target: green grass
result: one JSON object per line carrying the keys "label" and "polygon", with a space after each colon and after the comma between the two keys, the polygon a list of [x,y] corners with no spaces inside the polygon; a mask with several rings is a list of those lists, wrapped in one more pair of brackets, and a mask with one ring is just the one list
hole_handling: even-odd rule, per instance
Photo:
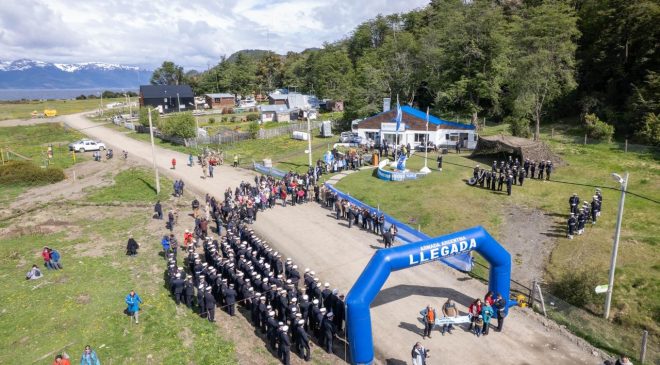
{"label": "green grass", "polygon": [[[4,273],[0,288],[4,308],[0,317],[0,363],[33,364],[51,364],[55,355],[63,349],[72,357],[72,363],[76,363],[85,345],[89,344],[95,349],[102,363],[122,364],[139,363],[168,364],[236,364],[233,345],[220,335],[217,326],[201,320],[189,311],[176,311],[174,303],[162,283],[163,260],[158,255],[158,241],[154,237],[136,233],[136,238],[142,245],[140,253],[136,258],[129,258],[123,254],[127,232],[148,224],[145,215],[132,213],[118,219],[108,217],[95,221],[72,222],[83,230],[80,239],[69,239],[61,233],[46,236],[30,235],[0,239],[0,270]],[[36,281],[25,281],[23,276],[32,263],[40,264],[39,255],[41,247],[46,244],[59,249],[63,256],[64,271],[44,271],[45,277]],[[139,325],[132,324],[123,312],[125,308],[124,297],[131,289],[135,289],[144,301]],[[83,247],[93,246],[89,239],[100,234],[110,243],[100,254],[93,256],[79,254]],[[183,346],[180,334],[183,328],[189,328],[190,347]],[[52,352],[46,359],[37,360]],[[151,266],[159,269],[150,272]]]}
{"label": "green grass", "polygon": [[[36,111],[42,114],[44,109],[56,109],[58,114],[61,115],[77,113],[89,110],[98,109],[100,105],[100,99],[89,99],[87,100],[58,100],[36,101],[4,101],[0,102],[0,120],[13,119],[30,119],[32,111]],[[124,102],[125,98],[118,98],[114,99],[103,99],[103,104],[115,102]]]}
{"label": "green grass", "polygon": [[[565,230],[568,197],[575,191],[584,200],[591,201],[595,185],[603,188],[604,201],[602,215],[597,225],[587,227],[585,235],[570,241],[559,234],[547,268],[546,280],[551,281],[565,273],[593,268],[602,282],[606,284],[620,193],[610,176],[611,172],[630,172],[628,191],[646,196],[660,202],[660,168],[657,151],[647,149],[637,153],[623,153],[619,144],[574,144],[579,139],[569,131],[556,125],[554,138],[550,141],[548,128],[544,128],[543,139],[567,162],[567,166],[557,168],[550,183],[527,179],[523,188],[514,187],[512,197],[465,185],[463,180],[469,178],[476,163],[489,166],[493,159],[474,160],[466,155],[446,154],[442,173],[435,172],[421,180],[399,183],[380,181],[369,171],[349,175],[337,184],[338,188],[367,203],[378,206],[406,223],[412,218],[421,224],[421,230],[432,236],[444,234],[481,224],[497,238],[504,214],[513,205],[526,206],[541,209],[550,216],[559,232]],[[610,331],[625,331],[639,334],[642,328],[648,329],[657,340],[660,329],[660,274],[658,238],[660,233],[657,223],[660,218],[660,206],[656,203],[628,194],[626,199],[613,300],[612,316],[616,324],[611,325]],[[407,167],[416,171],[424,164],[421,157],[412,157]],[[482,134],[507,133],[504,126],[488,127]],[[598,315],[602,309],[602,303],[588,308]],[[429,165],[434,167],[436,155],[430,155]],[[616,345],[622,349],[630,348],[620,340]]]}
{"label": "green grass", "polygon": [[[49,145],[53,145],[53,159],[49,160],[49,164],[62,168],[67,168],[75,163],[71,154],[68,150],[68,144],[73,141],[84,138],[84,135],[74,130],[67,128],[61,123],[50,123],[27,126],[0,127],[0,147],[5,151],[4,158],[7,159],[7,149],[32,159],[36,163],[42,165],[46,160],[47,149]],[[85,159],[84,155],[77,154],[76,158],[77,162]],[[9,154],[10,159],[19,159],[19,157]]]}
{"label": "green grass", "polygon": [[115,176],[115,182],[113,185],[99,189],[90,193],[88,197],[89,201],[97,203],[126,202],[154,202],[157,200],[167,200],[172,190],[172,181],[160,175],[160,186],[161,190],[160,195],[156,193],[155,180],[154,176],[150,170],[139,168],[133,168],[121,172]]}

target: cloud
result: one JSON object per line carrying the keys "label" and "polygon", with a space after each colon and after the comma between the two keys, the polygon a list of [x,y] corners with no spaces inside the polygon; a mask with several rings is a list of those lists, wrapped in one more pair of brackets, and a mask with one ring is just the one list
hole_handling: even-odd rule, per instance
{"label": "cloud", "polygon": [[56,0],[5,0],[0,15],[0,56],[6,60],[25,58],[55,62],[90,62],[95,61],[138,65],[151,68],[158,66],[164,60],[171,60],[188,68],[204,69],[208,64],[215,65],[221,57],[242,49],[269,49],[282,54],[288,51],[299,51],[344,38],[359,24],[378,15],[407,11],[427,5],[428,0],[223,0],[206,1],[196,0],[90,0],[86,1]]}

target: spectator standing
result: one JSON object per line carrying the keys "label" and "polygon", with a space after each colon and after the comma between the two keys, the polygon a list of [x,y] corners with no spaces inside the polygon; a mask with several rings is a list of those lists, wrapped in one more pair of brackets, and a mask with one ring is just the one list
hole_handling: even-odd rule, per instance
{"label": "spectator standing", "polygon": [[421,313],[423,317],[425,327],[423,335],[423,339],[427,337],[431,338],[431,332],[435,324],[435,319],[436,321],[437,315],[436,310],[429,304]]}
{"label": "spectator standing", "polygon": [[138,294],[132,289],[129,294],[126,296],[125,301],[127,305],[127,312],[130,317],[134,319],[136,324],[139,323],[139,318],[138,313],[140,309],[139,305],[142,301]]}
{"label": "spectator standing", "polygon": [[133,237],[132,233],[129,237],[127,244],[126,253],[129,256],[136,256],[139,245]]}
{"label": "spectator standing", "polygon": [[93,351],[89,345],[87,345],[82,355],[80,364],[83,365],[101,365],[97,355],[94,350]]}
{"label": "spectator standing", "polygon": [[[455,304],[449,297],[442,307],[442,312],[444,317],[453,318],[457,317],[458,311]],[[447,331],[450,335],[453,328],[453,323],[443,324],[441,332],[444,337],[445,331]]]}
{"label": "spectator standing", "polygon": [[426,365],[426,359],[430,357],[428,354],[429,350],[425,349],[420,342],[417,342],[413,348],[411,352],[412,362],[413,365]]}

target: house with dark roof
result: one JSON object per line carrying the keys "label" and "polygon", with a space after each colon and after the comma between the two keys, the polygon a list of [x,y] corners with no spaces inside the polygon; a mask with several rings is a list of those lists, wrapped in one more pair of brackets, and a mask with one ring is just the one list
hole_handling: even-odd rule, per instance
{"label": "house with dark roof", "polygon": [[194,109],[195,103],[193,91],[189,85],[141,85],[139,95],[140,107],[146,107],[157,108],[163,113],[183,111]]}
{"label": "house with dark roof", "polygon": [[425,112],[409,106],[401,106],[402,118],[398,131],[396,127],[396,120],[397,112],[396,108],[378,114],[360,121],[357,125],[357,133],[364,140],[370,140],[381,144],[385,142],[390,145],[396,144],[398,134],[398,145],[409,144],[414,147],[421,144],[427,140],[440,147],[451,147],[462,141],[463,148],[473,149],[476,147],[477,137],[475,127],[471,125],[443,120],[437,116],[429,115],[428,132]]}

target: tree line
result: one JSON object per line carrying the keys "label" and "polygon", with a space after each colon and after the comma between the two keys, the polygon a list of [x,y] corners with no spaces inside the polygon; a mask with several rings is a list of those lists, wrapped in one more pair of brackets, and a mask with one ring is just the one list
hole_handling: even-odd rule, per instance
{"label": "tree line", "polygon": [[[154,83],[187,83],[192,85],[196,93],[227,92],[243,95],[268,92],[276,88],[286,88],[312,93],[321,98],[345,100],[346,118],[365,117],[381,111],[383,97],[390,97],[440,115],[468,114],[472,123],[477,124],[481,118],[509,122],[515,135],[538,137],[540,124],[566,118],[577,118],[583,123],[603,123],[603,129],[613,125],[617,136],[651,144],[660,144],[660,81],[658,57],[660,4],[654,0],[432,0],[428,6],[407,13],[379,16],[361,24],[346,38],[319,48],[279,55],[272,52],[241,52],[229,58],[221,58],[218,64],[203,72],[188,72],[169,61],[154,74]],[[160,72],[167,67],[171,72]],[[163,74],[173,75],[169,80]]]}

